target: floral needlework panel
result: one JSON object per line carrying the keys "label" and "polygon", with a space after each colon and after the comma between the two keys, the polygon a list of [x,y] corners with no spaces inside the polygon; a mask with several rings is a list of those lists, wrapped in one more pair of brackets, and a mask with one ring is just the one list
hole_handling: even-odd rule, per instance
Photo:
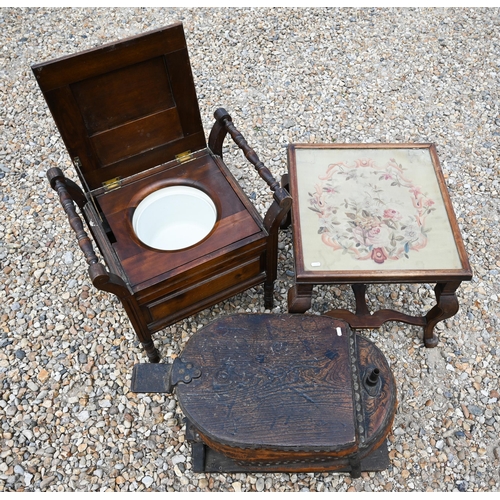
{"label": "floral needlework panel", "polygon": [[428,148],[367,149],[320,149],[295,149],[300,220],[301,240],[305,270],[314,271],[343,270],[412,270],[461,269],[461,263],[450,224]]}

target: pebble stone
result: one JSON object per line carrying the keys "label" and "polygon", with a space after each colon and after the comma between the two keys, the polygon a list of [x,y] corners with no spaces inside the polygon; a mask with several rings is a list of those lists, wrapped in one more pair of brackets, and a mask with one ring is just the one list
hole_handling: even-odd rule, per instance
{"label": "pebble stone", "polygon": [[[500,490],[500,412],[498,375],[500,371],[499,191],[500,85],[500,10],[496,8],[337,8],[333,9],[261,8],[112,8],[1,8],[2,50],[0,54],[0,359],[0,491],[220,491],[333,492],[356,491],[395,492],[418,491],[476,492]],[[214,109],[223,105],[231,114],[235,124],[277,178],[285,173],[287,143],[434,142],[475,277],[457,290],[460,308],[456,316],[438,325],[440,340],[436,349],[424,349],[420,328],[394,323],[361,332],[382,349],[398,382],[398,409],[388,442],[390,465],[384,472],[364,472],[359,480],[340,473],[194,473],[182,413],[173,394],[132,394],[129,389],[133,364],[146,359],[118,299],[93,288],[83,256],[54,192],[49,188],[44,172],[56,165],[77,181],[67,153],[29,66],[176,22],[183,21],[204,129],[208,137]],[[264,312],[261,287],[256,287],[163,330],[155,336],[166,363],[174,361],[193,333],[217,317],[236,312]],[[421,314],[433,305],[433,284],[370,287],[370,307],[399,307],[412,314]],[[227,141],[225,160],[262,215],[272,198],[240,151]],[[286,297],[294,278],[292,237],[289,230],[281,233],[274,313],[287,312]],[[311,314],[321,314],[332,307],[353,307],[352,293],[346,286],[315,287]]]}

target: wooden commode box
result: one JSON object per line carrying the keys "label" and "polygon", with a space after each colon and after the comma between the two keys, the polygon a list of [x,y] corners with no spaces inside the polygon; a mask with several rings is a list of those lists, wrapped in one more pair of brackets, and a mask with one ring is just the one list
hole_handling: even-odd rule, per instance
{"label": "wooden commode box", "polygon": [[[158,362],[160,358],[151,338],[152,333],[251,287],[263,282],[266,308],[272,306],[274,281],[276,277],[278,228],[291,205],[291,200],[234,126],[228,113],[221,108],[214,113],[216,119],[207,144],[202,125],[182,24],[178,24],[80,53],[37,65],[32,68],[77,172],[81,186],[68,179],[59,168],[50,168],[48,175],[51,185],[58,193],[87,260],[92,281],[97,288],[116,294],[122,303],[150,360]],[[263,220],[223,161],[222,146],[228,132],[267,184],[274,200]],[[78,205],[93,238],[88,236],[72,202]],[[97,244],[105,262],[101,265],[92,247],[92,240]]]}

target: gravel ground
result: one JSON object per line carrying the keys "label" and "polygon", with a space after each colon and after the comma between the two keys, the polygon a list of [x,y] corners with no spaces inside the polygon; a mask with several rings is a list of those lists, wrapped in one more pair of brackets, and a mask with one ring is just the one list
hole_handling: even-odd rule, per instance
{"label": "gravel ground", "polygon": [[[0,118],[0,346],[1,422],[0,491],[499,491],[500,417],[498,376],[500,364],[499,206],[498,199],[499,148],[500,14],[499,9],[220,9],[1,9]],[[361,332],[380,346],[390,363],[398,384],[399,406],[389,444],[391,464],[387,470],[353,479],[343,474],[194,474],[181,413],[174,396],[132,394],[129,389],[132,366],[145,358],[127,318],[117,300],[92,288],[85,264],[65,216],[45,178],[46,169],[57,165],[73,176],[69,159],[31,72],[30,65],[152,29],[183,20],[204,124],[208,135],[214,109],[222,105],[231,113],[236,125],[278,178],[286,169],[286,145],[290,142],[435,142],[474,272],[474,279],[458,288],[461,311],[453,318],[439,325],[440,341],[436,349],[424,349],[420,328],[390,323],[378,330]],[[156,340],[167,363],[179,354],[192,333],[218,316],[236,312],[263,312],[262,290],[256,287],[156,334]],[[398,287],[372,286],[373,299],[380,308],[396,304],[414,315],[428,309],[434,301],[431,284]],[[260,181],[233,147],[226,153],[229,165],[263,214],[270,200]],[[286,312],[286,293],[294,280],[290,232],[281,234],[279,271],[273,312]],[[317,287],[310,313],[320,314],[335,304],[353,306],[350,291],[341,287]]]}

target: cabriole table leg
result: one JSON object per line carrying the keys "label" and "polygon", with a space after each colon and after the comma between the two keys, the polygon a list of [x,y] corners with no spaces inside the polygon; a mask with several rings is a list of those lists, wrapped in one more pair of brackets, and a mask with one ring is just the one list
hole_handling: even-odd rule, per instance
{"label": "cabriole table leg", "polygon": [[425,346],[430,348],[436,346],[439,340],[437,335],[434,332],[434,328],[437,323],[453,316],[459,311],[459,304],[455,292],[461,282],[448,282],[446,283],[437,283],[434,289],[436,297],[437,303],[425,316],[426,324],[424,327],[424,340]]}

